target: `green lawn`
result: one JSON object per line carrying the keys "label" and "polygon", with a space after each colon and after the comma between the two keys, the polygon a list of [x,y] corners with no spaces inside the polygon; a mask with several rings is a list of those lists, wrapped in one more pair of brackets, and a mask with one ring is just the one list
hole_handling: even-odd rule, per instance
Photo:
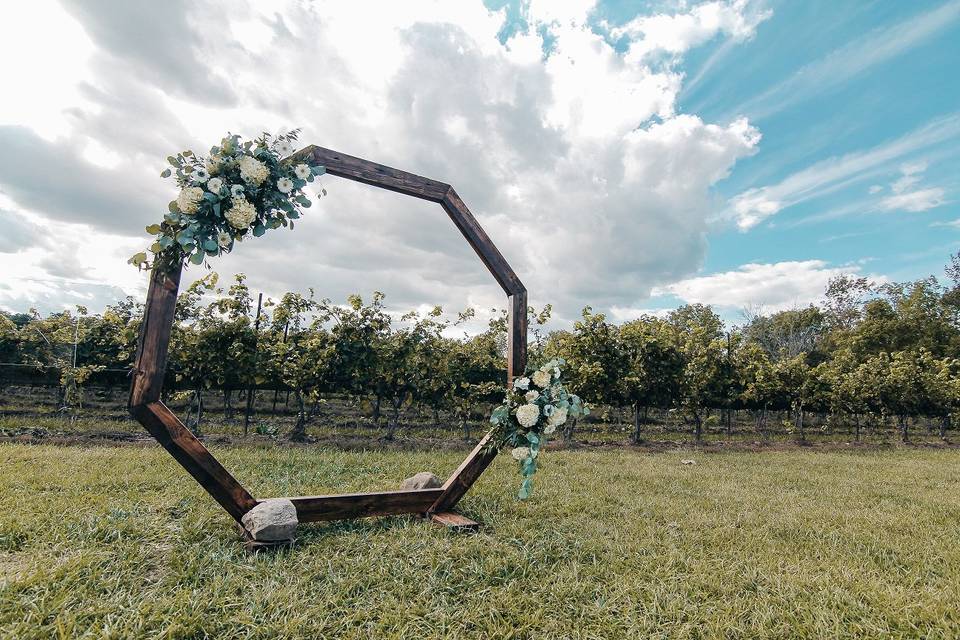
{"label": "green lawn", "polygon": [[[252,556],[243,552],[230,520],[159,447],[64,447],[0,444],[0,638],[183,638],[372,637],[589,638],[660,637],[958,637],[960,629],[960,450],[905,449],[840,453],[802,451],[704,454],[690,451],[648,454],[625,450],[547,452],[533,500],[520,504],[512,498],[518,481],[512,461],[502,456],[462,503],[464,512],[485,525],[478,535],[455,534],[415,519],[401,517],[301,527],[299,544],[290,551]],[[417,470],[450,471],[462,456],[457,453],[349,453],[302,448],[230,448],[216,453],[257,496],[390,488]],[[678,463],[688,457],[698,460],[694,467]]]}

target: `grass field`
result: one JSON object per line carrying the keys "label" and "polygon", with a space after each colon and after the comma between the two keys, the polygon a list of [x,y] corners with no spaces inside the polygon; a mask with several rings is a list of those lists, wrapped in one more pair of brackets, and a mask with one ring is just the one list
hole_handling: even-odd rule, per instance
{"label": "grass field", "polygon": [[[589,638],[665,637],[958,637],[960,625],[960,451],[929,449],[704,453],[684,451],[650,454],[627,450],[549,451],[532,500],[521,504],[512,499],[517,480],[511,460],[501,456],[461,504],[465,514],[485,524],[478,535],[459,535],[409,517],[301,526],[299,544],[290,551],[252,556],[242,550],[230,520],[159,447],[65,447],[0,444],[0,638],[183,638],[372,637]],[[235,447],[215,452],[257,496],[391,488],[407,475],[426,468],[446,475],[462,457],[458,452],[346,452],[301,448]],[[697,465],[678,463],[691,456]]]}

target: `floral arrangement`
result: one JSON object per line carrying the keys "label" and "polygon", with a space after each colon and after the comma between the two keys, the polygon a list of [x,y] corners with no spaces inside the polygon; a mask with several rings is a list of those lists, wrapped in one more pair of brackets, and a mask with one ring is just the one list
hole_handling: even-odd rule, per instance
{"label": "floral arrangement", "polygon": [[518,462],[522,481],[518,496],[522,501],[532,494],[532,478],[537,469],[539,454],[551,434],[570,419],[589,414],[589,410],[577,395],[568,393],[565,387],[561,367],[566,363],[561,357],[548,362],[538,369],[531,371],[526,375],[515,379],[502,404],[493,411],[490,421],[494,426],[490,446],[500,449],[510,448],[512,456]]}
{"label": "floral arrangement", "polygon": [[171,166],[160,173],[163,178],[174,177],[180,190],[176,199],[170,202],[163,221],[146,227],[146,232],[157,237],[148,250],[153,255],[151,260],[146,251],[133,256],[127,261],[139,268],[157,268],[166,272],[186,260],[198,265],[210,258],[230,251],[234,244],[249,236],[260,237],[269,229],[294,226],[294,222],[311,203],[303,191],[304,187],[326,171],[324,167],[285,160],[293,151],[300,130],[276,136],[265,133],[256,140],[241,142],[241,136],[229,134],[203,158],[189,149],[166,159]]}

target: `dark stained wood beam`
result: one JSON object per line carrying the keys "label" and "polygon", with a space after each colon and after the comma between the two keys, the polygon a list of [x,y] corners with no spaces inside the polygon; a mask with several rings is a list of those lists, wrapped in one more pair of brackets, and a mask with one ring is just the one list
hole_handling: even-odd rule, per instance
{"label": "dark stained wood beam", "polygon": [[139,405],[133,408],[132,412],[134,416],[148,431],[201,486],[235,519],[239,522],[243,515],[258,503],[233,477],[167,407],[160,402],[152,402],[145,405]]}
{"label": "dark stained wood beam", "polygon": [[[152,272],[134,367],[129,403],[131,413],[216,501],[238,521],[258,502],[232,477],[203,445],[160,400],[182,269],[182,264],[169,275]],[[508,296],[508,383],[524,372],[527,358],[527,291],[520,280],[454,189],[448,184],[317,146],[309,146],[286,160],[293,162],[302,161],[324,166],[330,174],[440,204]],[[441,488],[415,491],[396,491],[292,498],[302,522],[409,513],[427,514],[435,521],[451,526],[470,527],[471,521],[450,511],[497,455],[496,450],[485,448],[491,437],[488,433]]]}
{"label": "dark stained wood beam", "polygon": [[160,400],[166,367],[168,351],[182,269],[182,263],[172,273],[165,275],[153,270],[150,280],[133,372],[129,405],[132,407]]}
{"label": "dark stained wood beam", "polygon": [[450,187],[441,203],[448,215],[457,227],[508,296],[520,294],[526,292],[523,284],[492,241],[476,220],[470,211],[454,189]]}
{"label": "dark stained wood beam", "polygon": [[292,155],[288,161],[293,162],[309,159],[313,165],[323,165],[329,174],[434,202],[441,202],[451,185],[411,173],[321,147],[312,145]]}
{"label": "dark stained wood beam", "polygon": [[441,493],[442,489],[413,490],[296,497],[288,498],[296,506],[298,518],[301,522],[336,520],[364,517],[406,514],[425,514]]}

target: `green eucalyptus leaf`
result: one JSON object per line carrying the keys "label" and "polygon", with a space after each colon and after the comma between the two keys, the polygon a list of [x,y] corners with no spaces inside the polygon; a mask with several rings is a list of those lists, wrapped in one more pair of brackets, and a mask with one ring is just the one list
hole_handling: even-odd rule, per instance
{"label": "green eucalyptus leaf", "polygon": [[205,254],[199,251],[192,254],[190,258],[190,262],[196,265],[202,264],[205,258]]}
{"label": "green eucalyptus leaf", "polygon": [[261,224],[257,224],[253,229],[253,234],[256,238],[262,236],[266,232],[266,228]]}

